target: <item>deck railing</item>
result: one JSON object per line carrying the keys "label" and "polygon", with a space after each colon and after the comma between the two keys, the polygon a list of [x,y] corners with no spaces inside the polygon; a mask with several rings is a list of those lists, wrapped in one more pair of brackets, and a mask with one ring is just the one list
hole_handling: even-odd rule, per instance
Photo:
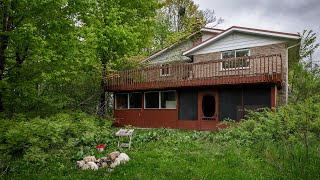
{"label": "deck railing", "polygon": [[273,54],[271,55],[260,55],[226,59],[210,60],[205,62],[176,64],[165,66],[155,66],[139,69],[120,71],[108,72],[108,76],[106,78],[106,90],[111,91],[140,90],[167,88],[174,87],[208,86],[209,85],[238,84],[271,82],[280,83],[283,78],[283,66],[281,54]]}

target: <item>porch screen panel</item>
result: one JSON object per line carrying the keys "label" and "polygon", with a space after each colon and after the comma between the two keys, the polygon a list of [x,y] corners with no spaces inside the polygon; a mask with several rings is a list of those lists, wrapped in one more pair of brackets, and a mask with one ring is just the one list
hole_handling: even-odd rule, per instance
{"label": "porch screen panel", "polygon": [[245,87],[243,89],[243,104],[244,116],[249,113],[248,112],[247,110],[254,110],[254,111],[260,108],[270,108],[271,106],[271,86],[269,85],[263,85],[259,86]]}
{"label": "porch screen panel", "polygon": [[178,112],[179,120],[198,120],[198,92],[195,90],[191,90],[191,89],[189,90],[180,90],[178,93],[178,101],[179,107]]}
{"label": "porch screen panel", "polygon": [[234,120],[239,120],[238,117],[237,107],[242,106],[242,88],[240,87],[233,87],[231,88],[223,88],[219,89],[219,120],[222,121],[228,118]]}
{"label": "porch screen panel", "polygon": [[224,88],[219,88],[219,121],[223,120],[227,118],[234,120],[239,120],[244,118],[248,114],[248,110],[256,110],[260,108],[267,108],[271,107],[271,85],[257,85],[255,86],[232,87]]}

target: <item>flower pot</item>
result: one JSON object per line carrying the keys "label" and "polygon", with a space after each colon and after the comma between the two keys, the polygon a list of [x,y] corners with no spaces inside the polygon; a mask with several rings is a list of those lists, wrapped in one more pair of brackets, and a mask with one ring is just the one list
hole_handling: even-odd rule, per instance
{"label": "flower pot", "polygon": [[100,144],[96,146],[96,147],[99,152],[103,152],[105,150],[106,146],[104,144]]}

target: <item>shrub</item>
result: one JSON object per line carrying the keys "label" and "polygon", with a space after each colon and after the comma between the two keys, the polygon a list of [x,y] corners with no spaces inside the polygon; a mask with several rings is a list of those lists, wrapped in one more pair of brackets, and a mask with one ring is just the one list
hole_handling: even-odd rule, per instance
{"label": "shrub", "polygon": [[17,121],[5,119],[0,120],[1,129],[0,130],[0,151],[2,154],[6,154],[18,156],[23,156],[23,159],[29,162],[45,162],[49,157],[48,153],[52,150],[59,150],[60,154],[68,154],[76,147],[93,146],[99,143],[107,143],[111,141],[110,130],[110,123],[107,121],[98,119],[92,116],[80,112],[70,114],[64,113],[60,113],[50,117],[44,118],[34,118],[29,121]]}
{"label": "shrub", "polygon": [[[266,109],[262,112],[251,112],[251,114],[237,126],[222,131],[215,137],[217,142],[226,145],[225,149],[235,149],[236,153],[241,152],[242,155],[252,156],[261,158],[276,169],[280,171],[284,179],[288,175],[301,179],[308,179],[311,177],[317,177],[318,165],[320,162],[320,158],[318,154],[320,146],[320,96],[314,96],[303,101],[278,108],[276,112]],[[246,152],[250,150],[250,154]]]}

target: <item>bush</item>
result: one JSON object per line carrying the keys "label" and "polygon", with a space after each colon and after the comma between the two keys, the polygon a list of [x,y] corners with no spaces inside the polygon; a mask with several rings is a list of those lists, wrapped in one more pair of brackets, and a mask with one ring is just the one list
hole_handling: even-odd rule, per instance
{"label": "bush", "polygon": [[30,120],[25,120],[27,119],[17,121],[13,120],[3,119],[0,120],[0,150],[1,154],[5,154],[19,156],[23,156],[23,159],[29,162],[44,162],[48,160],[50,156],[48,152],[55,150],[59,150],[58,154],[66,155],[83,147],[84,146],[93,146],[100,143],[109,143],[111,140],[110,121],[101,120],[83,113],[82,112],[69,114],[63,112],[47,118],[34,118]]}
{"label": "bush", "polygon": [[240,154],[261,158],[268,164],[272,166],[282,174],[283,174],[283,179],[289,175],[300,179],[308,179],[311,177],[318,177],[320,158],[318,154],[320,147],[320,96],[314,96],[298,103],[292,104],[278,108],[276,112],[267,109],[262,112],[251,112],[251,114],[237,126],[221,131],[215,140],[219,143],[224,144],[226,149],[235,149],[236,153],[242,152]]}

